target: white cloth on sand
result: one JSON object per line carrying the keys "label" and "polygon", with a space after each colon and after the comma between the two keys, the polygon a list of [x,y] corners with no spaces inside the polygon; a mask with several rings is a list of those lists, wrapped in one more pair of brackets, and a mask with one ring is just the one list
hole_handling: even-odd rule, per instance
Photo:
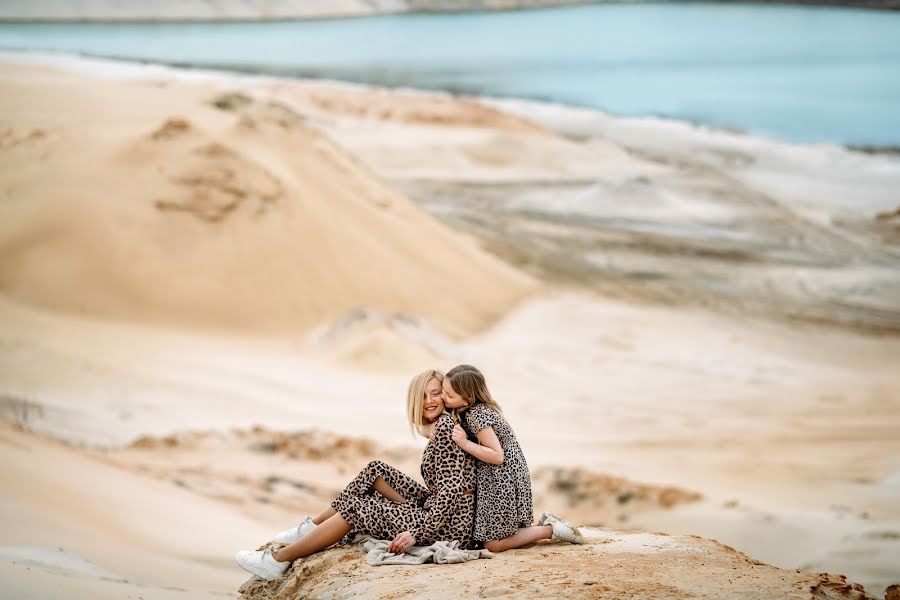
{"label": "white cloth on sand", "polygon": [[418,565],[427,563],[444,564],[455,564],[483,558],[492,558],[493,554],[486,549],[476,550],[467,550],[459,548],[459,541],[439,541],[427,546],[412,546],[402,554],[394,554],[387,550],[391,540],[380,540],[366,536],[358,536],[353,541],[357,543],[362,543],[367,552],[366,561],[369,565],[375,566],[392,565]]}

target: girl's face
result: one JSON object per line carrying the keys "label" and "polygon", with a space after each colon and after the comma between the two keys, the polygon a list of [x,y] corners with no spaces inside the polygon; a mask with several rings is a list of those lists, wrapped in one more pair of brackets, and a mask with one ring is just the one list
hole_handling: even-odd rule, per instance
{"label": "girl's face", "polygon": [[468,402],[453,389],[450,383],[449,378],[445,378],[442,385],[443,395],[443,402],[446,407],[454,409],[457,408],[462,408],[468,405]]}
{"label": "girl's face", "polygon": [[425,386],[423,402],[423,416],[429,423],[434,421],[444,412],[444,403],[442,397],[442,391],[441,382],[436,378],[432,377]]}

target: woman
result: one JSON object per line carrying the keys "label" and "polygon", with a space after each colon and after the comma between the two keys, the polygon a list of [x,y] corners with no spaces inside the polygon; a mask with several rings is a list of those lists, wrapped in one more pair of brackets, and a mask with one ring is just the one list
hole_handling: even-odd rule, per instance
{"label": "woman", "polygon": [[408,389],[407,410],[410,427],[424,437],[432,436],[423,453],[421,471],[426,487],[394,468],[379,461],[370,462],[323,513],[275,536],[275,542],[289,544],[278,550],[269,547],[262,551],[240,551],[234,556],[238,565],[261,578],[272,579],[280,577],[294,561],[324,549],[339,541],[352,531],[382,539],[393,539],[387,550],[401,554],[417,543],[429,543],[440,540],[458,540],[463,548],[473,548],[472,532],[474,516],[475,464],[471,457],[452,441],[454,422],[451,416],[443,413],[442,386],[444,375],[437,370],[427,370],[413,378]]}

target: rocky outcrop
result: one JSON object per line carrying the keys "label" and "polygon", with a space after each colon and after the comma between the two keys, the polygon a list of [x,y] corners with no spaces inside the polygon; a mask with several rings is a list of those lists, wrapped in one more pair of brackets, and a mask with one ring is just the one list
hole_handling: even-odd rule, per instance
{"label": "rocky outcrop", "polygon": [[496,555],[491,559],[456,565],[433,565],[409,567],[368,567],[361,546],[336,547],[296,563],[280,580],[268,581],[251,578],[239,590],[243,600],[282,600],[328,598],[427,598],[431,599],[472,598],[635,598],[689,598],[761,600],[776,598],[790,600],[875,600],[860,585],[848,582],[844,576],[783,570],[752,559],[718,542],[693,536],[678,536],[630,531],[588,529],[588,543],[580,546],[544,542],[528,548]]}

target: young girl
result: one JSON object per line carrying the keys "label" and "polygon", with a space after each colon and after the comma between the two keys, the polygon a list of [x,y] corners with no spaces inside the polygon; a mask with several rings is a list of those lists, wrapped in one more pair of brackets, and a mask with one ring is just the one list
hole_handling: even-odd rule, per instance
{"label": "young girl", "polygon": [[574,527],[552,514],[544,513],[537,526],[531,526],[533,516],[531,482],[527,463],[513,432],[503,417],[500,408],[489,392],[483,374],[472,365],[460,365],[450,370],[442,381],[444,403],[464,426],[456,425],[451,439],[466,452],[477,458],[476,512],[474,538],[492,552],[499,552],[523,546],[541,539],[565,540],[574,543],[584,543],[584,539]]}

